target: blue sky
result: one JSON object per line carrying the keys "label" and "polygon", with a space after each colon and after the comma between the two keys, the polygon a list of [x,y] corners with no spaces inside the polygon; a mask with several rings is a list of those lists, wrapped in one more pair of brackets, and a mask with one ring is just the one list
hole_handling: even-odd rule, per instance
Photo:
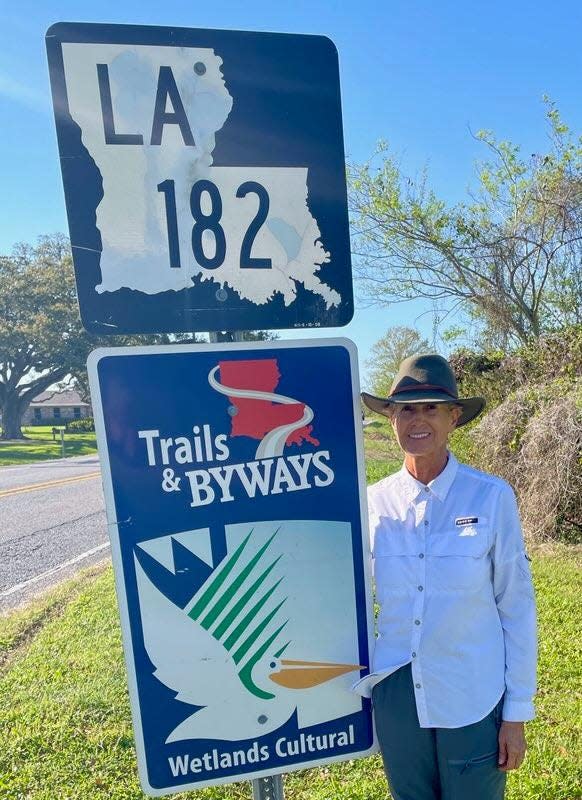
{"label": "blue sky", "polygon": [[[492,0],[488,3],[416,0],[340,2],[311,2],[275,3],[264,0],[215,0],[208,4],[171,0],[158,4],[103,0],[99,3],[22,1],[18,5],[3,3],[0,12],[3,41],[0,51],[0,173],[3,185],[0,213],[0,253],[9,252],[16,241],[34,241],[39,234],[67,230],[45,55],[44,33],[56,21],[91,21],[326,34],[332,38],[339,50],[346,154],[353,162],[367,159],[379,139],[386,139],[411,175],[428,163],[431,186],[449,201],[461,200],[472,178],[474,161],[484,153],[469,131],[488,128],[521,144],[525,153],[541,152],[548,144],[541,97],[546,93],[555,100],[566,121],[576,130],[582,130],[581,80],[582,76],[582,4],[576,0],[548,3]],[[432,336],[431,308],[418,303],[382,309],[358,307],[354,321],[345,328],[325,333],[351,336],[358,346],[363,367],[371,346],[392,324],[416,324],[425,335]]]}

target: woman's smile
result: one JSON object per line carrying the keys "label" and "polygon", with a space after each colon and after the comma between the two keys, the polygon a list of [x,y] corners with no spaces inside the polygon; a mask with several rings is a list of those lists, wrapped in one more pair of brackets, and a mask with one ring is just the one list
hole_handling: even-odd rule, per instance
{"label": "woman's smile", "polygon": [[443,469],[447,459],[447,448],[448,436],[454,429],[461,411],[458,406],[450,403],[410,403],[406,404],[395,404],[390,418],[398,442],[405,455],[405,463],[411,474],[427,483]]}

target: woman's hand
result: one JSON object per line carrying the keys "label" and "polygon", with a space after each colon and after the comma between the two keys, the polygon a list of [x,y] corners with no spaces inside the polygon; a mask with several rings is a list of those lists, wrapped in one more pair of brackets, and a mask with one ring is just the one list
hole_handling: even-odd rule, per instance
{"label": "woman's hand", "polygon": [[526,750],[526,742],[523,722],[519,722],[503,721],[500,728],[498,740],[499,742],[499,759],[498,761],[499,769],[506,772],[518,768],[522,763],[524,759]]}

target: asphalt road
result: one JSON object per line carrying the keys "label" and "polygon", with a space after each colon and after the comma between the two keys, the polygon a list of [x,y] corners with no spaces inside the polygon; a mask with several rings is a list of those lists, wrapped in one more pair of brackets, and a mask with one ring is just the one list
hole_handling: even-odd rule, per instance
{"label": "asphalt road", "polygon": [[72,575],[79,569],[108,558],[110,554],[98,457],[96,455],[43,462],[22,466],[0,468],[0,613],[27,602],[33,596]]}

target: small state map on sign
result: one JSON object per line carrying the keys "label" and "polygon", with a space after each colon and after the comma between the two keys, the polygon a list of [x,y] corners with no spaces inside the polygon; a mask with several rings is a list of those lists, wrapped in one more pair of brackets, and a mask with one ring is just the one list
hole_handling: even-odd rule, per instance
{"label": "small state map on sign", "polygon": [[236,102],[225,85],[220,54],[208,48],[76,43],[63,43],[63,51],[69,112],[81,131],[82,142],[102,176],[103,196],[96,208],[96,224],[102,240],[100,293],[129,288],[149,295],[192,288],[194,280],[213,281],[236,292],[242,298],[261,306],[279,294],[287,307],[295,300],[298,282],[323,299],[327,308],[340,305],[340,295],[318,277],[320,267],[331,260],[308,204],[308,171],[306,167],[212,166],[216,134],[223,128]]}
{"label": "small state map on sign", "polygon": [[285,445],[300,445],[305,441],[317,446],[320,442],[311,435],[314,426],[302,424],[308,419],[313,419],[313,411],[302,402],[282,395],[273,394],[278,385],[281,376],[276,358],[247,361],[223,361],[219,363],[220,391],[228,396],[234,413],[232,417],[231,436],[246,436],[263,441],[267,435],[277,431],[287,434],[283,441]]}

